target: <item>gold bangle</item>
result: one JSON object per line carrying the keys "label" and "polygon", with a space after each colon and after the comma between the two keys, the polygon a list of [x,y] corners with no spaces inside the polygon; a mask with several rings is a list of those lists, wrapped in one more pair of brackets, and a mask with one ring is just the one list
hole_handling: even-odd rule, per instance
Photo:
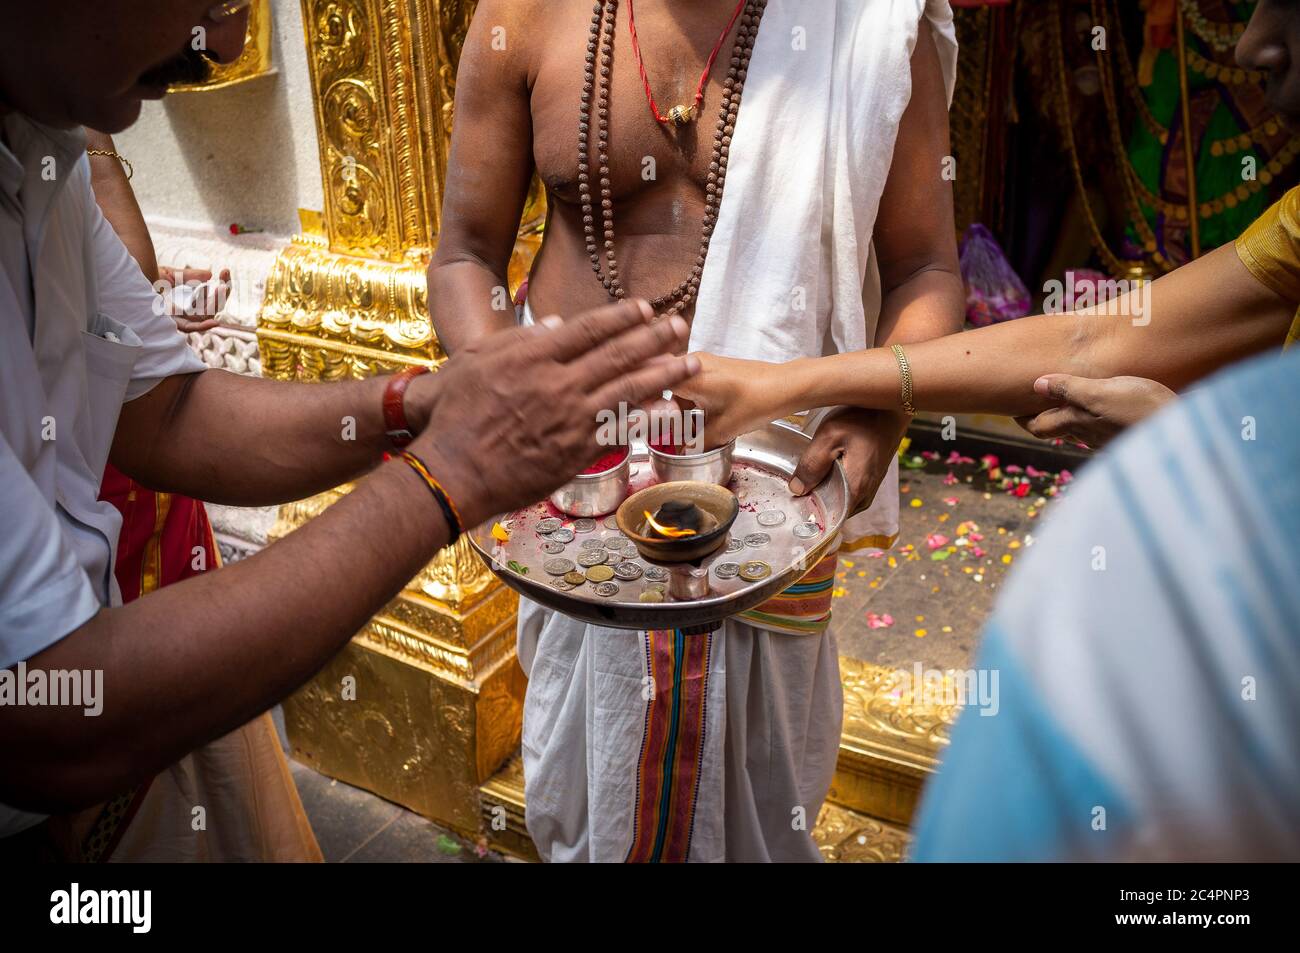
{"label": "gold bangle", "polygon": [[124,167],[128,180],[133,179],[133,167],[129,160],[115,151],[110,150],[88,149],[86,155],[95,156],[104,156],[118,159]]}
{"label": "gold bangle", "polygon": [[901,409],[911,417],[917,413],[913,403],[913,382],[909,363],[901,345],[896,344],[890,346],[897,360],[899,368],[901,381]]}

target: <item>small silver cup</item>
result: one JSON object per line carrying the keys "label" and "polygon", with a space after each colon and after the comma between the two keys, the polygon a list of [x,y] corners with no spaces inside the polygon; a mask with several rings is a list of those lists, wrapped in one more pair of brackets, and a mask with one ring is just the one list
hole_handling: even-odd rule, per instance
{"label": "small silver cup", "polygon": [[695,481],[713,483],[724,486],[728,485],[732,472],[733,456],[736,442],[734,438],[728,443],[706,453],[677,455],[662,452],[652,447],[648,448],[652,475],[658,483],[682,481]]}
{"label": "small silver cup", "polygon": [[615,511],[628,495],[632,454],[628,453],[619,465],[609,470],[594,474],[580,474],[550,495],[550,502],[564,514],[576,517],[589,517],[602,516]]}

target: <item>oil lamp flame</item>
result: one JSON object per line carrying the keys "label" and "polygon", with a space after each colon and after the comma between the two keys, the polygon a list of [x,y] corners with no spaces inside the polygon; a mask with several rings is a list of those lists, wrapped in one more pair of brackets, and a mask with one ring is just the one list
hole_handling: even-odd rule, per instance
{"label": "oil lamp flame", "polygon": [[662,524],[655,520],[649,511],[643,511],[648,526],[663,537],[672,539],[688,537],[696,535],[696,530],[688,528],[679,528]]}

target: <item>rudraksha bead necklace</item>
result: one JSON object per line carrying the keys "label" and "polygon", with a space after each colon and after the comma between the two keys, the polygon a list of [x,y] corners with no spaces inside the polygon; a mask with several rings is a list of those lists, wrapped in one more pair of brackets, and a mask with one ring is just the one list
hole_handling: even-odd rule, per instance
{"label": "rudraksha bead necklace", "polygon": [[[628,295],[620,281],[615,245],[613,197],[609,164],[609,106],[613,50],[618,0],[600,0],[594,5],[586,57],[578,137],[578,179],[586,246],[594,272],[612,298],[623,299]],[[688,277],[673,290],[650,301],[653,309],[677,315],[685,311],[697,294],[724,187],[730,149],[749,62],[767,0],[748,0],[739,19],[717,123],[706,185],[706,207],[698,256]],[[602,235],[607,271],[602,265],[596,227],[590,168],[590,132],[595,125]],[[596,99],[597,119],[592,123],[592,96]]]}

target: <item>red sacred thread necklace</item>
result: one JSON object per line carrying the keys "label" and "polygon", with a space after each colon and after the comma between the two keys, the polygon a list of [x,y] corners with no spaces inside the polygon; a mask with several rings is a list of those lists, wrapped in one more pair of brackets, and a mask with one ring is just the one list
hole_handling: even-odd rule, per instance
{"label": "red sacred thread necklace", "polygon": [[714,64],[726,38],[730,33],[746,4],[746,0],[738,0],[736,8],[713,48],[700,79],[693,102],[690,106],[677,105],[671,108],[666,116],[661,114],[654,99],[645,64],[640,50],[635,21],[633,0],[627,0],[632,47],[652,115],[660,124],[667,125],[671,122],[677,126],[683,126],[695,119],[703,100],[705,87]]}

